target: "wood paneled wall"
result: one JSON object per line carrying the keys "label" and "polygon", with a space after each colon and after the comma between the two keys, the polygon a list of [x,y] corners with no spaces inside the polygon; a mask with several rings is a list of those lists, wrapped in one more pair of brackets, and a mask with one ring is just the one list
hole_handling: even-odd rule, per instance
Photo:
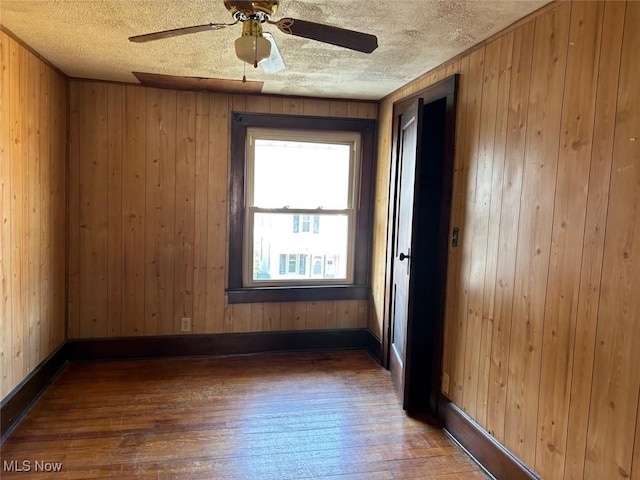
{"label": "wood paneled wall", "polygon": [[4,32],[0,31],[0,342],[0,398],[3,398],[64,341],[65,329],[66,142],[68,81],[61,75]]}
{"label": "wood paneled wall", "polygon": [[72,338],[181,334],[181,317],[192,318],[192,333],[247,332],[365,327],[367,323],[368,301],[269,303],[227,305],[225,298],[225,284],[227,277],[227,215],[230,115],[232,111],[370,118],[377,118],[377,105],[372,103],[186,92],[86,81],[71,81],[70,92],[69,246],[69,274],[68,335]]}
{"label": "wood paneled wall", "polygon": [[461,244],[449,253],[444,371],[452,379],[448,396],[500,442],[545,479],[640,479],[640,154],[640,2],[559,2],[466,54],[425,75],[384,100],[381,104],[376,222],[374,246],[374,308],[371,329],[380,332],[384,261],[392,103],[453,73],[461,74],[457,126],[452,225],[461,227]]}

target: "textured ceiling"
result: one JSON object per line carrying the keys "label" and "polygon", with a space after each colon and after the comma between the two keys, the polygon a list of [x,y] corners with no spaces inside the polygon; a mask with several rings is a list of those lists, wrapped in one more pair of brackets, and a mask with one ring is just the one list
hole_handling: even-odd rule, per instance
{"label": "textured ceiling", "polygon": [[[483,40],[545,4],[548,0],[441,0],[282,0],[274,20],[286,16],[343,27],[377,35],[379,47],[370,55],[283,34],[274,27],[264,29],[273,32],[287,67],[285,71],[270,75],[246,65],[247,80],[264,81],[263,92],[268,93],[362,99],[379,99],[427,71]],[[235,57],[233,42],[242,33],[240,25],[217,31],[210,31],[135,45],[127,40],[129,36],[192,25],[233,21],[221,0],[0,0],[0,23],[71,77],[137,82],[131,71],[184,76],[217,78],[238,80],[242,78],[244,64]]]}

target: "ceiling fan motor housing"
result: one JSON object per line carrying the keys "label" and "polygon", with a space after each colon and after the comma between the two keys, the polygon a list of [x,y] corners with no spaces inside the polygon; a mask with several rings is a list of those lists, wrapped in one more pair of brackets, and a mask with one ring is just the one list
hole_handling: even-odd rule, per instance
{"label": "ceiling fan motor housing", "polygon": [[234,17],[236,13],[242,13],[248,17],[257,13],[262,13],[268,16],[274,15],[277,11],[279,4],[279,0],[257,0],[253,1],[233,0],[224,0],[224,4]]}

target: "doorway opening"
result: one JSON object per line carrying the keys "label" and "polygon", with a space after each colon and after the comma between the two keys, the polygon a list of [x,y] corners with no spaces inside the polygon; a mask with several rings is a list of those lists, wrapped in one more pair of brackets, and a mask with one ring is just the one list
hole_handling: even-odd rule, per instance
{"label": "doorway opening", "polygon": [[391,371],[397,393],[403,408],[410,414],[426,414],[436,420],[438,395],[440,391],[444,334],[445,295],[454,154],[456,98],[458,79],[456,74],[394,105],[389,220],[385,285],[385,298],[383,348],[383,362]]}

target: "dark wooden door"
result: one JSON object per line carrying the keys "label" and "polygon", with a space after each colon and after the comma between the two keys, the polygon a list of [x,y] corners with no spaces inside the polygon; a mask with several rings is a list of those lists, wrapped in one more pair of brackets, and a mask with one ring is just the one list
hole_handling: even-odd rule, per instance
{"label": "dark wooden door", "polygon": [[406,372],[407,332],[409,313],[409,290],[412,266],[411,251],[414,211],[414,193],[416,178],[416,160],[418,156],[422,120],[423,100],[418,98],[400,117],[398,123],[396,177],[395,220],[394,231],[391,303],[390,308],[391,334],[389,367],[391,371],[394,384],[402,405],[406,408]]}

